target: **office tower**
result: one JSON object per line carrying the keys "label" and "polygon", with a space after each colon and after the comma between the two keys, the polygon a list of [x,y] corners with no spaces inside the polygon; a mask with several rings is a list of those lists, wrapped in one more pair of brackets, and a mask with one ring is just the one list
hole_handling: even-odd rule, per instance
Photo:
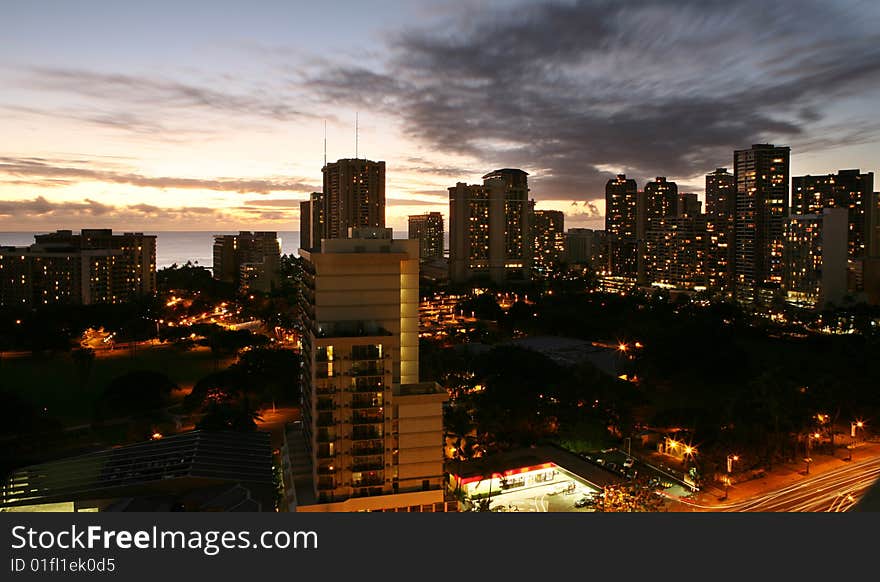
{"label": "office tower", "polygon": [[323,193],[319,192],[315,192],[310,195],[308,200],[300,202],[300,248],[307,249],[316,248],[320,245],[320,241],[324,236],[324,220]]}
{"label": "office tower", "polygon": [[699,215],[695,217],[667,217],[646,232],[645,247],[645,276],[647,282],[657,285],[685,289],[705,288],[707,284],[707,261],[709,254],[709,239],[707,235],[707,220],[705,216]]}
{"label": "office tower", "polygon": [[565,253],[564,215],[562,211],[548,210],[534,210],[532,226],[535,246],[533,263],[535,272],[544,277],[556,265],[563,261]]}
{"label": "office tower", "polygon": [[444,510],[442,406],[448,394],[434,382],[419,383],[418,305],[419,301],[419,261],[417,240],[392,240],[391,229],[351,229],[351,238],[323,240],[319,249],[301,251],[305,266],[302,388],[303,386],[302,429],[286,433],[285,490],[296,511],[371,511],[413,507],[427,511]]}
{"label": "office tower", "polygon": [[808,175],[792,177],[792,188],[791,211],[792,215],[817,214],[826,208],[845,208],[848,212],[848,255],[850,260],[860,259],[866,255],[869,247],[871,216],[870,218],[873,187],[873,173],[862,174],[857,168],[853,170],[841,170],[834,174],[815,176]]}
{"label": "office tower", "polygon": [[734,218],[736,207],[736,184],[734,176],[725,168],[717,168],[714,172],[710,173],[705,176],[706,213],[709,217],[718,218]]}
{"label": "office tower", "polygon": [[431,212],[418,215],[410,215],[408,218],[409,238],[419,240],[419,255],[421,259],[443,258],[444,248],[444,230],[443,215],[439,212]]}
{"label": "office tower", "polygon": [[702,214],[702,204],[698,199],[697,193],[680,193],[678,197],[678,203],[676,211],[676,217],[689,217],[693,218],[698,217]]}
{"label": "office tower", "polygon": [[610,271],[612,275],[633,278],[638,276],[639,252],[638,243],[640,236],[639,217],[644,215],[644,211],[640,212],[640,206],[644,206],[644,196],[638,194],[636,181],[621,174],[607,182],[605,195],[606,203],[605,228],[608,237],[609,249]]}
{"label": "office tower", "polygon": [[653,181],[646,183],[644,190],[646,212],[645,219],[645,231],[650,230],[660,223],[664,218],[679,216],[679,196],[676,182],[668,182],[665,177],[658,177]]}
{"label": "office tower", "polygon": [[734,158],[734,173],[736,181],[735,248],[735,283],[737,300],[745,304],[766,303],[775,294],[782,282],[782,260],[784,224],[788,211],[788,191],[790,147],[777,147],[771,144],[757,144],[746,150],[736,150]]}
{"label": "office tower", "polygon": [[518,169],[500,169],[485,175],[483,185],[470,185],[459,183],[449,189],[450,199],[450,251],[449,266],[451,283],[461,283],[478,280],[500,284],[513,281],[525,281],[530,279],[533,257],[533,248],[529,220],[533,203],[528,197],[527,173]]}
{"label": "office tower", "polygon": [[786,220],[784,254],[784,267],[783,286],[787,302],[800,307],[812,308],[823,307],[829,304],[840,305],[847,292],[848,223],[849,213],[847,208],[821,209],[819,214],[793,215]]}
{"label": "office tower", "polygon": [[[341,159],[336,162],[327,164],[323,168],[323,209],[324,227],[323,238],[345,238],[348,234],[348,229],[364,227],[385,228],[385,161],[378,162],[362,159]],[[316,240],[321,240],[313,236],[313,248],[317,248]]]}
{"label": "office tower", "polygon": [[237,290],[244,291],[252,290],[269,292],[279,284],[280,244],[276,232],[257,232],[241,231],[236,235],[215,235],[213,249],[213,274],[215,279],[232,284]]}
{"label": "office tower", "polygon": [[156,236],[131,232],[114,235],[110,229],[84,229],[75,235],[72,230],[60,230],[53,233],[36,235],[34,244],[26,247],[0,247],[0,305],[15,305],[30,306],[56,304],[83,305],[98,303],[123,303],[156,291]]}

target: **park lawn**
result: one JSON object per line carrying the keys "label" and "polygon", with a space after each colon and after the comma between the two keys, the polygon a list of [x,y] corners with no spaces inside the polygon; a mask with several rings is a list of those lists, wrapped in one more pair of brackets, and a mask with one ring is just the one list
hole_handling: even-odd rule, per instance
{"label": "park lawn", "polygon": [[126,349],[115,352],[98,354],[86,373],[83,365],[76,362],[68,352],[20,358],[9,358],[0,360],[0,388],[16,392],[40,409],[46,408],[47,416],[58,419],[66,426],[75,426],[92,422],[95,405],[103,392],[113,379],[130,371],[147,370],[164,373],[184,391],[188,391],[195,382],[213,372],[226,367],[232,363],[234,359],[224,358],[218,359],[206,348],[185,351],[165,346],[139,347],[134,351]]}

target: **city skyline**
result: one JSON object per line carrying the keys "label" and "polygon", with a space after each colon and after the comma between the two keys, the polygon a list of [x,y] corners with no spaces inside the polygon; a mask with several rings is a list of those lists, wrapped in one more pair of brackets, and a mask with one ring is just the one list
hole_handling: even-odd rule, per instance
{"label": "city skyline", "polygon": [[[880,67],[877,5],[858,1],[827,5],[784,2],[757,10],[759,2],[642,2],[619,6],[606,2],[542,2],[511,10],[508,3],[456,0],[439,4],[380,2],[354,22],[341,18],[353,8],[347,2],[328,7],[262,2],[252,8],[190,5],[173,11],[95,2],[76,7],[54,6],[55,19],[45,20],[46,2],[10,7],[4,20],[0,79],[6,89],[0,104],[0,124],[7,139],[0,151],[0,230],[53,230],[67,225],[144,230],[299,230],[299,203],[321,188],[325,121],[327,162],[357,156],[387,163],[388,226],[404,231],[408,214],[448,210],[447,188],[458,182],[475,183],[490,168],[515,167],[529,172],[531,193],[541,209],[564,211],[567,227],[599,227],[604,219],[604,183],[618,173],[635,179],[640,187],[658,175],[678,184],[680,192],[703,192],[704,176],[717,167],[733,168],[733,152],[764,142],[792,146],[790,176],[823,175],[853,168],[876,173],[880,128],[869,110]],[[332,45],[323,45],[319,20],[332,14],[340,23]],[[491,99],[497,91],[514,95],[514,99]]]}

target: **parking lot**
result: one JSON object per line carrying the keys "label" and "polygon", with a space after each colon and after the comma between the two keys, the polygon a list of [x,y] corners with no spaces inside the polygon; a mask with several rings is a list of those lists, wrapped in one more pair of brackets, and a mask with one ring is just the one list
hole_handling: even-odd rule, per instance
{"label": "parking lot", "polygon": [[575,502],[587,496],[598,496],[600,491],[574,478],[561,474],[559,478],[549,483],[523,489],[511,490],[491,496],[490,510],[495,511],[520,512],[583,512],[594,511],[592,507],[575,507]]}

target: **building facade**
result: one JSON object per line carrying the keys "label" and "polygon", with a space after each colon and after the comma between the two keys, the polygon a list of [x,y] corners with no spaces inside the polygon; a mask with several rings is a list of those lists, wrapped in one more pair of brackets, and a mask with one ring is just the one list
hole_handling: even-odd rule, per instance
{"label": "building facade", "polygon": [[626,174],[621,174],[606,183],[605,198],[606,202],[605,231],[608,237],[610,274],[617,277],[636,278],[639,270],[639,242],[644,230],[639,224],[640,216],[644,216],[644,195],[640,196],[635,179],[627,179]]}
{"label": "building facade", "polygon": [[35,236],[35,244],[25,247],[0,247],[0,305],[34,306],[55,304],[74,305],[86,305],[100,303],[124,303],[156,291],[156,236],[133,232],[114,235],[110,229],[84,229],[77,234],[67,229]]}
{"label": "building facade", "polygon": [[323,214],[324,226],[320,235],[312,234],[313,248],[317,248],[320,238],[347,238],[349,228],[385,228],[385,162],[354,158],[356,159],[341,159],[336,162],[326,164],[323,168]]}
{"label": "building facade", "polygon": [[419,241],[419,255],[421,259],[439,259],[444,257],[444,222],[442,212],[431,212],[418,215],[409,215],[408,220],[408,233],[410,239],[415,239]]}
{"label": "building facade", "polygon": [[664,219],[679,216],[679,197],[677,183],[667,181],[666,177],[661,176],[647,183],[644,188],[645,206],[645,231],[650,230],[658,226]]}
{"label": "building facade", "polygon": [[705,176],[705,188],[706,214],[713,218],[733,218],[736,210],[736,179],[726,168],[718,168]]}
{"label": "building facade", "polygon": [[533,266],[535,273],[539,276],[546,276],[555,266],[560,264],[565,258],[565,245],[564,212],[554,210],[534,210],[532,218],[533,238],[535,244]]}
{"label": "building facade", "polygon": [[736,202],[734,251],[736,299],[743,304],[764,303],[764,298],[774,295],[780,288],[782,281],[784,225],[788,212],[788,196],[790,147],[776,147],[771,144],[756,144],[749,149],[736,151],[734,157],[734,172],[736,184]]}
{"label": "building facade", "polygon": [[823,209],[819,214],[793,215],[786,221],[784,256],[784,271],[783,284],[786,302],[799,307],[818,308],[829,304],[840,305],[847,292],[847,257],[849,246],[848,209],[844,208]]}
{"label": "building facade", "polygon": [[215,235],[213,249],[213,274],[215,279],[232,284],[241,292],[250,290],[269,292],[279,284],[280,245],[277,232],[261,231],[253,232],[241,231],[236,235]]}
{"label": "building facade", "polygon": [[528,199],[529,191],[526,172],[518,169],[500,169],[485,175],[483,185],[469,185],[461,182],[449,189],[450,201],[450,254],[449,259],[450,281],[454,283],[462,283],[480,280],[497,284],[530,280],[534,250],[534,244],[531,237],[530,219],[534,202]]}
{"label": "building facade", "polygon": [[[291,462],[289,485],[296,511],[375,511],[407,506],[436,506],[444,503],[442,406],[447,392],[432,382],[419,384],[418,324],[419,284],[418,242],[414,240],[392,240],[391,229],[352,229],[351,238],[322,240],[321,248],[302,252],[306,271],[302,377],[303,399],[302,435],[291,435],[291,441],[301,438],[301,463]],[[291,456],[297,457],[296,442],[288,442]]]}

